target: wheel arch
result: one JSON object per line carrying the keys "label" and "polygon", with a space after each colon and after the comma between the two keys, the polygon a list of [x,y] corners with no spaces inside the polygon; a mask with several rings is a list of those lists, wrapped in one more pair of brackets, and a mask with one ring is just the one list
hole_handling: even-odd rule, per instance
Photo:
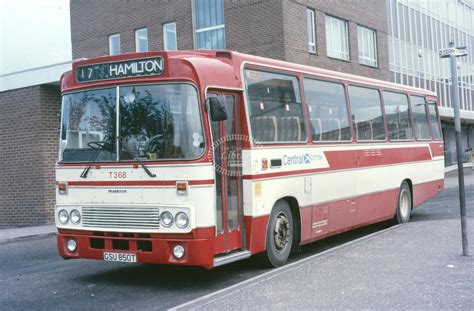
{"label": "wheel arch", "polygon": [[[299,247],[301,239],[301,220],[300,209],[298,201],[295,197],[291,196],[286,196],[274,201],[276,202],[272,205],[274,206],[280,201],[286,201],[288,204],[290,208],[292,215],[294,225],[293,232],[293,243],[293,248],[298,247]],[[268,229],[269,222],[267,223],[267,227]],[[266,249],[266,244],[265,247]]]}

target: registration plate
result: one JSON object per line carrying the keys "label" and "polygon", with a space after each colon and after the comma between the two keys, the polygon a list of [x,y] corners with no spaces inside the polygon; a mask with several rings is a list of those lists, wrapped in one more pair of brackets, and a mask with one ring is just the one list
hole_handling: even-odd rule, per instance
{"label": "registration plate", "polygon": [[120,253],[104,252],[104,260],[106,261],[125,262],[136,262],[136,254],[128,253]]}

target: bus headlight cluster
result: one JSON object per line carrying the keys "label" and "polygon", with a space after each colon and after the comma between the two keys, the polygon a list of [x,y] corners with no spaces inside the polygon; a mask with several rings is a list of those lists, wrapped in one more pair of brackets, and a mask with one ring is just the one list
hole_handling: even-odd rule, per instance
{"label": "bus headlight cluster", "polygon": [[162,226],[166,228],[167,228],[171,227],[173,223],[175,223],[177,227],[183,229],[189,226],[189,219],[188,215],[184,212],[179,212],[173,217],[172,213],[168,211],[165,211],[160,214],[160,221]]}
{"label": "bus headlight cluster", "polygon": [[81,215],[79,211],[75,209],[73,209],[69,214],[66,210],[62,209],[58,212],[58,220],[60,224],[65,225],[69,223],[67,222],[71,222],[72,224],[76,225],[80,224],[81,220]]}

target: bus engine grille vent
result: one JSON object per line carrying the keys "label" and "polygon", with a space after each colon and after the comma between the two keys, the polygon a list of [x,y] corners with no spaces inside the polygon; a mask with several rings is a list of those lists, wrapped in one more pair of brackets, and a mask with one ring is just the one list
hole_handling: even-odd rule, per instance
{"label": "bus engine grille vent", "polygon": [[84,227],[122,228],[139,229],[158,229],[160,221],[158,208],[138,207],[82,207],[82,222]]}

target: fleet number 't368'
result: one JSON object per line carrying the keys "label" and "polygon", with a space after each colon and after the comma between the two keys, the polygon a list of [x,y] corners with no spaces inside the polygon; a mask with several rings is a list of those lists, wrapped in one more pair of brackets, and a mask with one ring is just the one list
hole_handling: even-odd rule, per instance
{"label": "fleet number 't368'", "polygon": [[127,177],[127,172],[122,171],[120,172],[109,172],[109,178],[114,179],[126,179]]}

